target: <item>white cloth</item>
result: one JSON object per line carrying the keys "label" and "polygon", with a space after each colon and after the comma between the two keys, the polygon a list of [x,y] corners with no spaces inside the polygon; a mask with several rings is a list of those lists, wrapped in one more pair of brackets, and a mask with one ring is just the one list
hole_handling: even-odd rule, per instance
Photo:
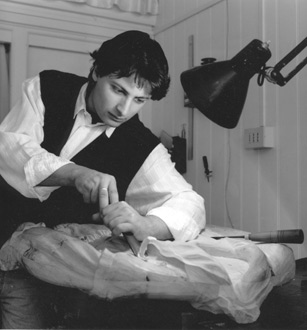
{"label": "white cloth", "polygon": [[[0,251],[0,269],[5,271],[23,267],[36,277],[52,284],[76,288],[105,299],[142,297],[188,301],[197,309],[218,313],[224,313],[239,323],[248,323],[256,321],[259,316],[261,304],[275,285],[281,285],[293,279],[295,272],[295,261],[293,252],[288,246],[281,244],[258,244],[247,240],[226,238],[217,240],[210,237],[216,230],[203,232],[197,239],[186,242],[159,241],[149,237],[142,242],[138,256],[135,257],[122,237],[113,237],[105,226],[72,224],[60,225],[54,230],[46,228],[41,224],[26,223],[18,229]],[[231,228],[226,228],[228,236],[234,234]]]}
{"label": "white cloth", "polygon": [[[70,136],[60,153],[59,157],[40,147],[44,137],[43,125],[45,109],[40,94],[40,84],[39,75],[24,82],[22,89],[22,98],[10,112],[0,126],[0,174],[8,183],[26,197],[37,198],[42,201],[47,199],[57,187],[42,187],[36,186],[62,166],[70,162],[70,159],[97,137],[105,131],[109,138],[115,129],[100,123],[92,124],[91,116],[85,109],[85,97],[86,83],[81,89],[75,106],[75,122]],[[142,215],[156,215],[164,221],[175,239],[188,240],[196,237],[205,224],[205,211],[203,198],[194,192],[191,187],[175,169],[168,152],[160,143],[148,157],[130,184],[126,194],[126,201]]]}

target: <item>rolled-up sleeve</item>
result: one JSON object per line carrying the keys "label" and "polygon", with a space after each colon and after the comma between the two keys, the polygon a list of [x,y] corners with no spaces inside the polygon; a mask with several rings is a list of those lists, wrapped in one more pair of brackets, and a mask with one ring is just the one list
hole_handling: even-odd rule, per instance
{"label": "rolled-up sleeve", "polygon": [[44,123],[44,113],[45,109],[40,96],[40,81],[38,76],[24,82],[22,86],[22,96],[20,100],[12,109],[0,125],[0,174],[8,183],[23,195],[30,198],[37,198],[44,201],[56,187],[37,187],[36,185],[45,179],[62,166],[70,162],[47,152],[40,145],[44,137],[43,127]]}
{"label": "rolled-up sleeve", "polygon": [[204,199],[192,189],[192,186],[178,173],[170,159],[170,156],[162,144],[159,144],[148,157],[132,181],[127,191],[126,197],[126,201],[136,209],[141,215],[153,215],[159,217],[167,225],[175,240],[185,241],[190,240],[195,238],[205,226],[206,222]]}

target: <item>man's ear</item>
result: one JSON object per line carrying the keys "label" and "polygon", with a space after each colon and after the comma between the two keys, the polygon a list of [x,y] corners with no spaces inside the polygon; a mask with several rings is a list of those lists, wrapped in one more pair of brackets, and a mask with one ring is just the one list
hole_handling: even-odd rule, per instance
{"label": "man's ear", "polygon": [[92,77],[93,81],[97,82],[98,78],[96,71],[96,67],[95,67],[92,72]]}

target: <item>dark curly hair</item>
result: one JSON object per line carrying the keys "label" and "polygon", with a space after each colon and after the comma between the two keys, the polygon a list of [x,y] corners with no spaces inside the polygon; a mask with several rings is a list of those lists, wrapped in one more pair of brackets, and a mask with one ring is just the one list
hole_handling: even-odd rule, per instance
{"label": "dark curly hair", "polygon": [[166,96],[169,88],[170,82],[168,63],[163,51],[159,43],[151,38],[147,33],[132,30],[122,33],[111,39],[104,42],[99,49],[91,53],[94,62],[89,75],[90,84],[93,83],[92,74],[94,70],[99,77],[110,75],[114,75],[119,78],[124,77],[128,77],[134,74],[138,85],[142,87],[146,81],[151,85],[151,100],[159,100]]}

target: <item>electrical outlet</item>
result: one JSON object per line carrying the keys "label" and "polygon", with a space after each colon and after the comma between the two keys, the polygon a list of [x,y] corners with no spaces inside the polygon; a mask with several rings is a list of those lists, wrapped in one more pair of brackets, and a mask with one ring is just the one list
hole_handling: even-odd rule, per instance
{"label": "electrical outlet", "polygon": [[258,149],[273,148],[274,146],[274,127],[273,127],[259,126],[261,127],[246,129],[244,131],[244,147],[247,149]]}

